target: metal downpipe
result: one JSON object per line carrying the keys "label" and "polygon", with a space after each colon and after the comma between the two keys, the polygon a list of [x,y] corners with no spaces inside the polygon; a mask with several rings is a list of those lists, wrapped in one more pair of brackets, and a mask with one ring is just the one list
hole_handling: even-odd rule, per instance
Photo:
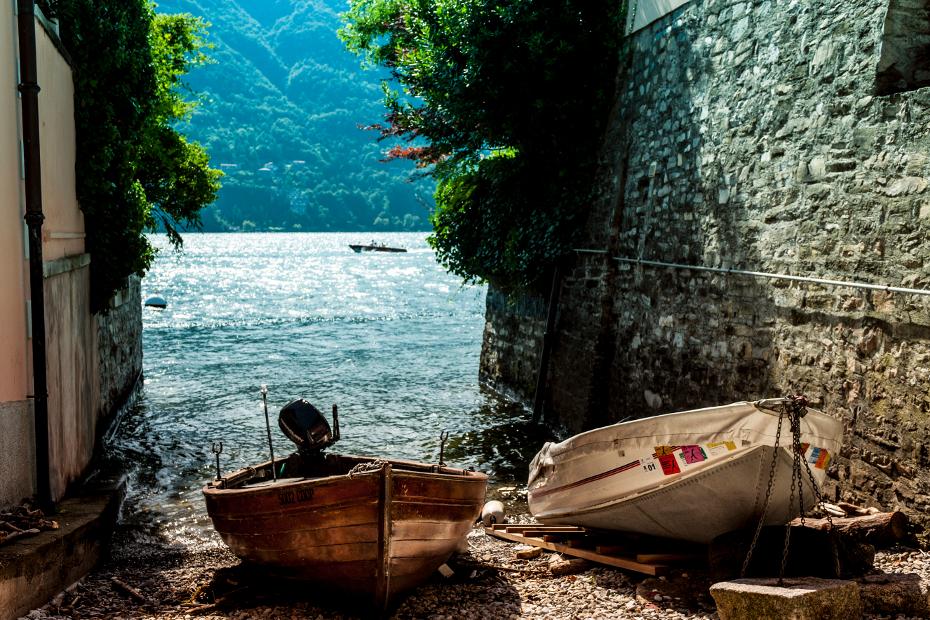
{"label": "metal downpipe", "polygon": [[41,506],[46,512],[54,508],[51,492],[50,474],[47,371],[46,366],[46,338],[42,235],[42,226],[44,219],[42,200],[38,94],[40,90],[37,80],[37,62],[34,0],[17,0],[20,80],[18,89],[21,94],[21,104],[25,182],[25,220],[28,228],[30,293],[31,297],[33,384],[37,494]]}

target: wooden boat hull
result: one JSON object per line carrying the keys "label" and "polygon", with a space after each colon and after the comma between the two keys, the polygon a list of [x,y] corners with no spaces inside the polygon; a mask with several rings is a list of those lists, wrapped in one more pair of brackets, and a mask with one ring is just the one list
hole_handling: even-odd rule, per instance
{"label": "wooden boat hull", "polygon": [[[761,514],[772,461],[778,419],[776,414],[757,403],[737,403],[726,406],[665,415],[610,426],[578,435],[559,444],[547,444],[533,460],[528,487],[528,500],[531,513],[541,522],[631,532],[705,543],[721,534],[755,523]],[[819,412],[810,410],[802,420],[803,453],[817,486],[822,485],[831,457],[839,452],[842,436],[842,423]],[[798,515],[797,496],[791,506],[788,501],[793,461],[789,425],[785,419],[777,453],[774,485],[765,521],[769,524],[784,523]],[[805,472],[803,489],[805,510],[814,504],[814,489]]]}
{"label": "wooden boat hull", "polygon": [[[268,568],[280,576],[309,581],[369,598],[375,607],[384,608],[398,594],[418,585],[447,560],[472,526],[483,504],[487,480],[484,474],[447,468],[392,460],[380,469],[353,474],[303,478],[289,477],[237,487],[234,474],[225,485],[212,484],[204,489],[207,509],[217,531],[236,556]],[[344,465],[343,469],[372,459],[327,456],[328,460]],[[253,471],[270,470],[267,463]]]}

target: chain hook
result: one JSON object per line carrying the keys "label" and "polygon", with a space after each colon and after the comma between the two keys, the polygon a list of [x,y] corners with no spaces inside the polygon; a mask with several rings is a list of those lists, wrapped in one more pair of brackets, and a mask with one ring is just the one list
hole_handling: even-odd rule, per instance
{"label": "chain hook", "polygon": [[[740,573],[740,577],[745,577],[760,534],[765,521],[766,512],[769,506],[774,483],[783,418],[788,417],[791,432],[792,476],[788,501],[789,511],[794,500],[795,488],[797,488],[800,519],[802,527],[805,521],[803,493],[803,469],[806,468],[811,487],[818,503],[823,503],[823,497],[813,476],[810,466],[804,458],[804,447],[801,442],[801,419],[806,415],[809,402],[804,395],[785,396],[785,403],[779,414],[768,483],[762,507],[761,514]],[[841,570],[836,534],[831,516],[827,513],[829,532],[833,554],[835,575],[839,579]],[[791,528],[790,521],[786,526],[782,555],[777,584],[782,585],[789,551]]]}

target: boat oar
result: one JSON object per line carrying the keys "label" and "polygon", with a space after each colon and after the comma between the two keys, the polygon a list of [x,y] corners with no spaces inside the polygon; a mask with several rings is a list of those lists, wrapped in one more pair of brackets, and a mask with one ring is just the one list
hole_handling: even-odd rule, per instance
{"label": "boat oar", "polygon": [[262,384],[260,389],[264,406],[264,412],[266,424],[267,437],[268,441],[271,461],[271,467],[273,479],[277,481],[277,475],[275,467],[275,463],[273,447],[267,403],[267,391],[268,393],[267,385]]}

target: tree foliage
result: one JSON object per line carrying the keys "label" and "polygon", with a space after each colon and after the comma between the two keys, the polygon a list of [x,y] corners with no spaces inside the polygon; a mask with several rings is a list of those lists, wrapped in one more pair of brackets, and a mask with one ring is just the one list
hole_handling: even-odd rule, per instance
{"label": "tree foliage", "polygon": [[375,126],[383,137],[405,140],[391,151],[393,156],[411,159],[430,168],[439,181],[431,242],[446,268],[468,280],[489,280],[506,288],[526,288],[537,284],[551,264],[568,249],[589,196],[597,154],[613,93],[626,3],[567,0],[352,0],[341,35],[348,47],[363,56],[370,65],[388,68],[393,82],[385,86],[386,122]]}
{"label": "tree foliage", "polygon": [[148,0],[58,0],[46,6],[62,20],[62,39],[72,58],[75,89],[75,119],[77,135],[77,192],[87,228],[87,247],[92,256],[91,270],[92,304],[96,311],[105,309],[112,294],[124,285],[127,276],[146,272],[155,254],[144,233],[163,227],[177,247],[182,242],[178,230],[199,225],[201,208],[215,200],[220,172],[209,167],[208,155],[199,144],[189,142],[171,126],[189,114],[192,104],[185,99],[182,78],[191,67],[206,60],[201,51],[205,23],[188,15],[156,15]]}

